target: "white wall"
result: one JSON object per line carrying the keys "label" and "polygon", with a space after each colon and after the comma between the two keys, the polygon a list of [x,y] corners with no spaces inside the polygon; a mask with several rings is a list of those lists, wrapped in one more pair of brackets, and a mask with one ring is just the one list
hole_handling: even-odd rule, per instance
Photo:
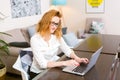
{"label": "white wall", "polygon": [[[120,14],[119,16],[120,12],[120,4],[119,6],[120,0],[105,0],[105,12],[102,14],[87,14],[85,11],[85,0],[67,0],[67,5],[62,7],[62,9],[64,17],[66,24],[67,28],[68,26],[68,31],[72,31],[76,32],[79,29],[84,29],[85,25],[86,18],[91,17],[99,17],[103,18],[103,20],[105,23],[105,33],[110,34],[116,34],[120,35]],[[27,26],[38,22],[38,20],[40,20],[41,15],[37,15],[39,16],[34,16],[21,18],[15,19],[11,19],[11,17],[7,17],[9,18],[3,21],[0,21],[0,31],[4,31],[15,28],[21,27],[25,27]],[[5,14],[9,16],[11,15],[10,12],[10,5],[9,1],[11,0],[0,0],[0,11],[4,12]],[[43,7],[42,5],[43,12],[48,9],[49,5],[49,2],[52,0],[41,0]]]}
{"label": "white wall", "polygon": [[50,5],[49,2],[49,0],[41,0],[41,4],[42,10],[41,12],[43,13],[40,15],[25,17],[18,18],[14,19],[16,18],[12,19],[11,16],[11,9],[10,0],[0,0],[0,12],[1,12],[8,16],[5,20],[0,21],[0,31],[5,31],[10,30],[15,28],[26,27],[33,24],[37,23],[40,19],[42,14],[48,9]]}
{"label": "white wall", "polygon": [[66,6],[63,8],[64,18],[65,16],[66,25],[68,26],[70,31],[77,31],[80,27],[80,29],[84,29],[85,25],[86,18],[91,17],[99,17],[103,18],[103,20],[105,23],[105,33],[110,34],[115,34],[120,35],[120,3],[119,5],[120,1],[120,0],[105,0],[105,12],[102,14],[87,14],[85,11],[85,0],[66,0],[68,1]]}

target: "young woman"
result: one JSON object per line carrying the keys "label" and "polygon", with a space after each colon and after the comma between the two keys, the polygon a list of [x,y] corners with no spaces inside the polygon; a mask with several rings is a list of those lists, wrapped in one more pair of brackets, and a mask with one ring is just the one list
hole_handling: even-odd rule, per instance
{"label": "young woman", "polygon": [[[61,18],[62,16],[60,12],[56,10],[51,10],[45,13],[40,21],[37,26],[37,32],[31,39],[30,44],[31,42],[31,46],[33,53],[33,61],[30,71],[35,73],[39,73],[43,71],[43,69],[55,67],[66,66],[70,66],[74,65],[78,66],[81,62],[87,63],[89,62],[87,58],[80,58],[77,56],[75,54],[73,50],[69,48],[69,46],[67,45],[62,37],[61,26]],[[58,55],[57,57],[58,51],[60,48],[61,50],[61,51],[65,53],[65,55],[71,58],[71,60],[63,61],[57,61],[58,59]]]}

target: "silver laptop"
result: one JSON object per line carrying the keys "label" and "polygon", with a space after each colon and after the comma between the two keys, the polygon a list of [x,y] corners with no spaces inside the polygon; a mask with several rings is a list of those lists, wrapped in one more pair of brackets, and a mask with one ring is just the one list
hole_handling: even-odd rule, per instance
{"label": "silver laptop", "polygon": [[75,74],[82,75],[82,76],[86,74],[96,63],[100,54],[102,50],[103,46],[101,47],[94,53],[92,55],[88,64],[87,65],[73,66],[68,66],[64,68],[63,69],[62,71]]}

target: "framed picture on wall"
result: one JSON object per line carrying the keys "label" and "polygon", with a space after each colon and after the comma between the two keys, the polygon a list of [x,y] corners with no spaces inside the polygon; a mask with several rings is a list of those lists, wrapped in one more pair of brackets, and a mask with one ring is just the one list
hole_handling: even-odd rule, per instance
{"label": "framed picture on wall", "polygon": [[11,10],[12,18],[16,18],[29,16],[40,15],[41,13],[41,0],[10,0],[11,4]]}
{"label": "framed picture on wall", "polygon": [[105,7],[105,0],[86,0],[86,13],[104,13]]}

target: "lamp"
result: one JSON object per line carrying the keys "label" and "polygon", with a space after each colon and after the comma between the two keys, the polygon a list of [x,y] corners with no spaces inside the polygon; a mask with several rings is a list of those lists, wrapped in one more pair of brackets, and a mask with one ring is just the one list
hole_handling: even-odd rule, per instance
{"label": "lamp", "polygon": [[65,0],[52,0],[52,4],[55,5],[66,5],[67,1]]}
{"label": "lamp", "polygon": [[[52,5],[59,6],[63,6],[67,4],[67,0],[52,0]],[[63,25],[66,27],[65,21],[64,20],[64,16],[62,17],[63,21]],[[59,7],[59,10],[62,14],[63,16],[63,13],[61,7]]]}

